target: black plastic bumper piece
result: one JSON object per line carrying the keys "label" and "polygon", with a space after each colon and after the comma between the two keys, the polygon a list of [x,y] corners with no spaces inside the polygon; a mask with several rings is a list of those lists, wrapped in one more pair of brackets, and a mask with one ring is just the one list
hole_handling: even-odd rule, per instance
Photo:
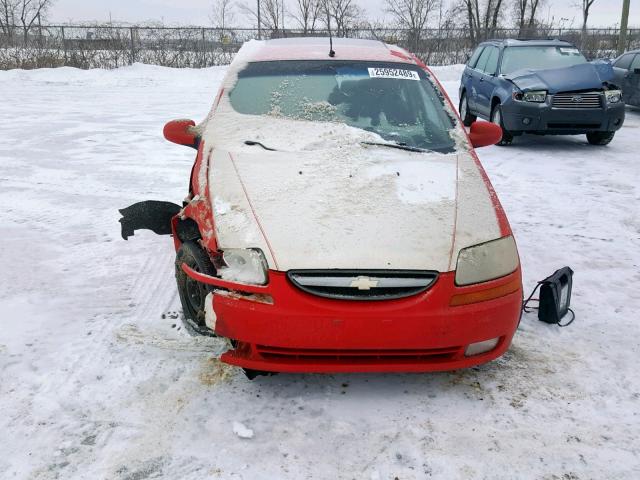
{"label": "black plastic bumper piece", "polygon": [[121,224],[121,232],[123,239],[127,240],[136,230],[145,229],[150,230],[159,235],[168,235],[172,233],[171,226],[171,219],[178,214],[182,207],[170,202],[149,200],[147,201],[139,202],[119,210],[122,217],[119,221]]}

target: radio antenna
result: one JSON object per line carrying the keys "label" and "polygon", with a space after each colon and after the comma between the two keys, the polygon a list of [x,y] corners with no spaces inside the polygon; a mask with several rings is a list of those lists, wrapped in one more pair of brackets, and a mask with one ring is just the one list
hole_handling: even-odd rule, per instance
{"label": "radio antenna", "polygon": [[327,25],[329,37],[330,44],[329,57],[332,57],[331,58],[335,57],[335,52],[333,49],[332,35],[331,31],[330,18],[330,14],[328,8],[326,9],[327,17]]}

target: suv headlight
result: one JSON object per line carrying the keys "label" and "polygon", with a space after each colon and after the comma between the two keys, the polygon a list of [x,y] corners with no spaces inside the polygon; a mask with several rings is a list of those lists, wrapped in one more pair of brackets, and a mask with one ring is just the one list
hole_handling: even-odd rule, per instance
{"label": "suv headlight", "polygon": [[457,261],[455,280],[456,285],[468,285],[487,281],[507,275],[515,271],[520,263],[514,238],[510,235],[499,239],[462,249],[459,253]]}
{"label": "suv headlight", "polygon": [[622,101],[622,92],[619,90],[609,90],[605,91],[605,98],[606,96],[607,103],[611,103],[613,104],[618,103]]}
{"label": "suv headlight", "polygon": [[522,100],[526,102],[544,103],[546,101],[547,91],[530,91],[522,94]]}
{"label": "suv headlight", "polygon": [[218,269],[218,274],[222,279],[241,283],[263,285],[267,283],[267,263],[262,251],[258,249],[243,249],[229,248],[223,250],[222,257],[222,264]]}

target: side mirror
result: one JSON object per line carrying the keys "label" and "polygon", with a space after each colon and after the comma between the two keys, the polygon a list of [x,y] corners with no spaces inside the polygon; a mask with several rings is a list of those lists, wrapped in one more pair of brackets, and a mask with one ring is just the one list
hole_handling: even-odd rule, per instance
{"label": "side mirror", "polygon": [[635,68],[633,71],[634,74],[640,74],[640,68]]}
{"label": "side mirror", "polygon": [[164,137],[169,141],[181,145],[197,148],[199,143],[199,139],[193,128],[197,124],[192,120],[174,120],[167,123],[164,127],[163,131]]}
{"label": "side mirror", "polygon": [[476,148],[497,144],[502,138],[502,129],[499,125],[489,122],[475,122],[471,124],[469,135],[473,147]]}

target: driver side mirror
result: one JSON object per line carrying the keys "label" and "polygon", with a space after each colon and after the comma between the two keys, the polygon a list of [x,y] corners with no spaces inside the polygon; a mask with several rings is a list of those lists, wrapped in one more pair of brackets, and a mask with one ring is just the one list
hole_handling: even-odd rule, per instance
{"label": "driver side mirror", "polygon": [[194,130],[196,123],[192,120],[174,120],[169,122],[164,126],[163,133],[165,138],[169,141],[180,145],[189,146],[197,149],[199,144],[199,137]]}
{"label": "driver side mirror", "polygon": [[489,122],[483,122],[485,121],[477,122],[477,121],[471,124],[469,135],[473,147],[476,148],[493,145],[497,144],[502,138],[502,129],[499,125]]}

